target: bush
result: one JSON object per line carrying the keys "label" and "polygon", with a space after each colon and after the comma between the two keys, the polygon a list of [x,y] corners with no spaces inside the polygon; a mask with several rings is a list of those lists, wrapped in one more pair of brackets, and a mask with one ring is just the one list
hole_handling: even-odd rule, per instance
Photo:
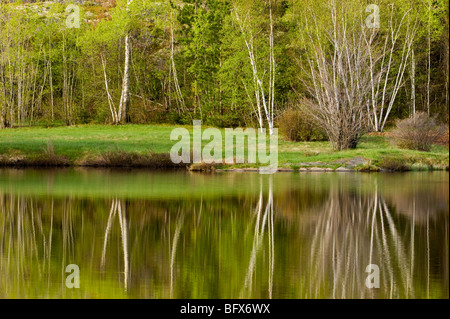
{"label": "bush", "polygon": [[145,154],[141,154],[136,152],[128,152],[121,150],[111,150],[96,156],[89,156],[77,162],[78,165],[89,167],[109,167],[132,168],[149,168],[158,169],[181,168],[186,167],[186,164],[174,164],[170,158],[170,154],[162,153],[149,152]]}
{"label": "bush", "polygon": [[429,152],[433,144],[441,138],[442,138],[446,131],[444,127],[436,124],[436,119],[428,117],[427,113],[417,113],[414,118],[409,118],[397,121],[396,129],[393,132],[393,136],[396,142],[399,147],[414,150],[425,151]]}
{"label": "bush", "polygon": [[294,141],[324,141],[328,140],[326,134],[319,128],[311,122],[307,116],[300,110],[292,109],[288,109],[282,113],[278,120],[278,125],[280,132],[286,136],[289,140]]}
{"label": "bush", "polygon": [[406,162],[404,158],[400,158],[392,156],[386,156],[388,157],[384,157],[379,161],[378,166],[383,169],[391,171],[399,171],[401,172],[405,171],[409,171],[411,169],[407,162]]}

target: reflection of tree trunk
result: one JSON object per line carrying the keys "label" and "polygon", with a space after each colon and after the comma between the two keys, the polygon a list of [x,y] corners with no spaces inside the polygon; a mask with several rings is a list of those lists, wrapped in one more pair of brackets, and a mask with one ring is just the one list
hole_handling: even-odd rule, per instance
{"label": "reflection of tree trunk", "polygon": [[128,233],[127,206],[125,202],[122,208],[122,201],[118,201],[118,206],[119,222],[121,230],[122,245],[123,249],[124,267],[124,284],[125,290],[128,290],[129,282],[129,256]]}
{"label": "reflection of tree trunk", "polygon": [[47,277],[48,283],[47,281],[48,291],[50,287],[50,271],[52,244],[53,217],[54,215],[54,201],[52,198],[51,211],[51,217],[50,228],[49,237],[48,241],[49,241],[48,245],[47,254],[47,267],[48,279]]}
{"label": "reflection of tree trunk", "polygon": [[[33,203],[31,200],[30,207],[31,216],[32,234],[32,244],[36,260],[39,260],[38,254],[38,250],[36,237],[35,220],[33,205]],[[41,267],[40,263],[37,263],[39,278],[41,275]]]}
{"label": "reflection of tree trunk", "polygon": [[429,283],[430,285],[430,248],[429,229],[429,211],[427,208],[427,222],[426,226],[427,240],[427,298],[429,299],[430,288]]}
{"label": "reflection of tree trunk", "polygon": [[184,215],[180,215],[175,232],[171,250],[170,269],[170,299],[174,298],[173,297],[173,286],[174,276],[173,274],[174,270],[174,266],[176,253],[177,245],[179,238],[180,233],[184,218]]}
{"label": "reflection of tree trunk", "polygon": [[[409,258],[406,258],[406,250],[403,243],[401,235],[399,235],[394,222],[390,211],[384,199],[381,199],[382,204],[384,209],[385,215],[390,227],[392,236],[395,240],[396,255],[397,257],[401,276],[403,283],[406,297],[409,294],[408,287],[411,287],[411,292],[413,292],[413,288],[412,283],[413,285],[412,277],[408,276],[408,272],[406,270],[409,268],[407,264]],[[411,297],[414,298],[414,296]]]}
{"label": "reflection of tree trunk", "polygon": [[413,206],[412,218],[411,227],[411,238],[410,257],[410,272],[409,274],[410,278],[413,278],[414,270],[414,259],[415,255],[414,251],[415,243],[414,245],[415,237],[415,210],[416,212],[415,203],[415,199],[414,197]]}
{"label": "reflection of tree trunk", "polygon": [[269,265],[270,263],[269,270],[269,299],[272,299],[273,285],[274,260],[274,221],[273,214],[274,216],[273,203],[272,178],[270,181],[270,192],[269,196],[271,197],[270,202],[271,200],[272,204],[270,208],[269,239]]}
{"label": "reflection of tree trunk", "polygon": [[[74,246],[72,232],[73,227],[72,224],[72,215],[73,203],[71,198],[69,198],[64,200],[63,206],[61,232],[62,230],[62,250],[61,269],[61,273],[62,277],[60,278],[65,278],[65,270],[67,265],[70,264],[73,259],[73,250]],[[61,282],[61,287],[64,288],[64,279]]]}
{"label": "reflection of tree trunk", "polygon": [[105,235],[103,248],[101,260],[101,268],[104,269],[105,263],[105,257],[107,244],[108,240],[108,236],[111,230],[112,222],[114,216],[115,216],[117,208],[116,200],[114,199],[113,199],[111,207],[110,212],[107,223],[107,226],[105,231]]}
{"label": "reflection of tree trunk", "polygon": [[105,261],[106,249],[108,240],[108,236],[111,231],[113,218],[118,214],[120,228],[124,263],[124,286],[125,290],[128,290],[129,284],[129,246],[128,242],[129,238],[127,215],[127,204],[117,198],[112,200],[110,212],[108,219],[107,226],[105,231],[105,235],[103,248],[101,260],[101,268],[105,268]]}
{"label": "reflection of tree trunk", "polygon": [[272,176],[270,176],[269,197],[262,220],[260,223],[262,210],[263,193],[262,182],[261,183],[260,196],[256,211],[257,217],[255,225],[255,230],[252,250],[248,268],[243,289],[240,295],[241,299],[246,288],[248,290],[248,297],[251,297],[252,280],[256,264],[257,253],[261,251],[261,246],[263,241],[264,233],[267,221],[269,220],[269,265],[270,263],[269,272],[269,296],[272,297],[273,271],[273,225],[270,223],[273,223],[273,199]]}

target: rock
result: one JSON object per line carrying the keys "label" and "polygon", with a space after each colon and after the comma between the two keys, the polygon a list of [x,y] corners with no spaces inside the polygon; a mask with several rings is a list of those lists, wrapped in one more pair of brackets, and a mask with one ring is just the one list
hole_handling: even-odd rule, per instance
{"label": "rock", "polygon": [[353,158],[344,160],[339,160],[332,163],[335,164],[339,164],[344,165],[348,167],[355,168],[353,167],[368,165],[370,161],[362,157],[357,157]]}

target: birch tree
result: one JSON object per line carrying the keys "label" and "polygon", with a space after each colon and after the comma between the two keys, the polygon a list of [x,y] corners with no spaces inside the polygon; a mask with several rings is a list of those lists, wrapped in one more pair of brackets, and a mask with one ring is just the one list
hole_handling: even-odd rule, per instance
{"label": "birch tree", "polygon": [[[131,89],[130,80],[132,51],[131,30],[131,17],[133,13],[131,6],[134,0],[127,0],[123,7],[119,4],[112,13],[112,20],[105,19],[100,21],[92,31],[86,34],[81,42],[85,52],[90,54],[94,60],[98,58],[102,69],[102,74],[103,82],[112,122],[114,124],[122,124],[130,122],[129,112]],[[117,104],[114,101],[114,92],[110,77],[112,66],[108,61],[108,56],[114,52],[116,57],[122,56],[114,50],[123,38],[124,51],[123,58],[123,68],[121,73],[120,98]],[[93,46],[95,48],[93,56],[91,52]]]}
{"label": "birch tree", "polygon": [[[267,80],[264,79],[264,75],[267,71],[267,69],[260,70],[261,66],[258,62],[255,52],[255,39],[256,33],[253,29],[252,22],[252,14],[251,9],[244,6],[240,6],[235,2],[233,5],[233,10],[236,21],[240,29],[244,41],[252,71],[253,77],[254,92],[256,104],[256,113],[260,129],[264,130],[264,119],[269,127],[270,136],[274,131],[275,92],[276,70],[276,66],[274,48],[274,26],[272,6],[272,0],[268,0],[269,12],[269,32],[267,41],[269,49],[268,58],[268,71],[269,75]],[[268,87],[268,92],[266,93],[265,87]],[[243,19],[240,12],[243,12]]]}
{"label": "birch tree", "polygon": [[[304,51],[308,52],[307,57],[302,66],[308,77],[303,80],[308,94],[300,97],[300,105],[309,116],[321,127],[325,130],[330,140],[331,145],[334,150],[342,150],[356,147],[359,139],[366,130],[366,107],[372,80],[370,69],[370,52],[365,44],[364,40],[366,29],[362,20],[355,19],[349,14],[350,8],[339,5],[333,0],[329,4],[330,17],[329,26],[320,27],[314,9],[310,10],[311,18],[305,17],[306,38]],[[380,75],[374,75],[375,79]]]}
{"label": "birch tree", "polygon": [[[417,19],[410,18],[411,10],[406,11],[399,20],[395,18],[395,7],[391,4],[389,17],[388,28],[384,35],[375,28],[370,34],[365,36],[366,45],[369,52],[370,64],[371,88],[371,102],[368,113],[370,124],[373,130],[378,132],[382,132],[386,125],[400,89],[404,84],[405,72],[412,53],[414,41],[418,26]],[[399,57],[395,56],[399,53]]]}
{"label": "birch tree", "polygon": [[180,114],[182,111],[186,111],[186,104],[181,89],[178,78],[178,74],[177,69],[175,62],[175,40],[174,29],[175,19],[174,8],[172,7],[168,10],[170,10],[170,73],[169,77],[173,80],[174,91],[175,90],[176,101],[178,105],[178,110]]}
{"label": "birch tree", "polygon": [[416,112],[416,83],[415,79],[416,69],[416,61],[414,52],[414,48],[411,53],[411,69],[410,73],[411,83],[411,103],[410,116],[414,118],[415,118]]}
{"label": "birch tree", "polygon": [[[127,28],[125,31],[126,32],[124,40],[125,44],[124,62],[124,66],[122,86],[122,91],[119,106],[119,110],[118,115],[119,123],[126,123],[130,122],[129,112],[130,98],[130,74],[131,52],[131,39],[130,32]],[[133,0],[127,0],[126,7],[126,13],[129,14],[129,7]]]}

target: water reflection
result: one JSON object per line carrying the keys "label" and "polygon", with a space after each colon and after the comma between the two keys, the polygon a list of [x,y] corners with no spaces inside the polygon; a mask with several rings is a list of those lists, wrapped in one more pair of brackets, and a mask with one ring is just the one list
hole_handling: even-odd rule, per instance
{"label": "water reflection", "polygon": [[[58,184],[59,173],[48,175],[45,171],[40,173],[42,178],[51,178],[52,185],[44,196],[41,188],[34,193],[11,172],[0,176],[0,298],[33,298],[38,297],[61,298],[205,298],[448,298],[448,259],[449,255],[448,204],[448,173],[423,175],[350,175],[328,174],[262,176],[258,175],[208,175],[158,176],[148,173],[146,183],[136,183],[137,195],[116,192],[118,185],[113,185],[109,195],[89,196],[72,188],[78,177],[64,180],[65,188]],[[65,285],[65,266],[76,263],[80,268],[81,289],[67,289]],[[194,188],[185,193],[163,195],[163,191],[154,189],[171,178],[183,183],[178,187]],[[371,263],[380,267],[380,289],[366,288],[366,268]],[[120,179],[112,173],[102,172],[107,180],[122,179],[125,186],[136,176],[122,174]],[[146,198],[142,193],[160,192],[161,196]],[[247,184],[247,192],[240,191],[241,184]],[[212,188],[221,184],[222,192]]]}
{"label": "water reflection", "polygon": [[272,298],[273,281],[274,261],[274,239],[273,216],[274,212],[273,203],[273,177],[269,177],[269,192],[266,206],[265,207],[263,217],[262,215],[264,198],[263,193],[263,181],[261,177],[261,185],[259,198],[254,214],[256,217],[254,234],[251,255],[243,289],[240,294],[240,298],[252,298],[252,290],[253,284],[252,282],[256,266],[256,260],[257,254],[261,251],[264,237],[266,230],[266,226],[267,224],[268,242],[269,267],[268,284],[268,298]]}
{"label": "water reflection", "polygon": [[[343,193],[341,189],[330,189],[329,197],[320,210],[322,211],[314,225],[314,231],[312,237],[310,260],[310,279],[308,287],[308,294],[314,298],[320,298],[328,288],[331,298],[370,298],[375,297],[404,298],[415,298],[412,268],[414,264],[414,228],[412,223],[412,236],[406,233],[400,234],[395,223],[390,209],[383,198],[375,187],[373,194],[363,197],[353,196]],[[381,282],[380,289],[361,289],[365,284],[367,274],[362,271],[370,264],[377,264],[381,270]],[[404,241],[410,241],[410,248],[407,252]]]}
{"label": "water reflection", "polygon": [[105,259],[108,240],[108,236],[111,230],[112,224],[115,216],[117,216],[119,222],[120,228],[121,240],[123,252],[123,268],[124,280],[123,278],[125,292],[128,288],[129,272],[129,265],[128,242],[128,225],[127,218],[126,205],[119,199],[115,198],[112,201],[104,237],[104,242],[101,260],[101,269],[104,270],[105,268]]}

